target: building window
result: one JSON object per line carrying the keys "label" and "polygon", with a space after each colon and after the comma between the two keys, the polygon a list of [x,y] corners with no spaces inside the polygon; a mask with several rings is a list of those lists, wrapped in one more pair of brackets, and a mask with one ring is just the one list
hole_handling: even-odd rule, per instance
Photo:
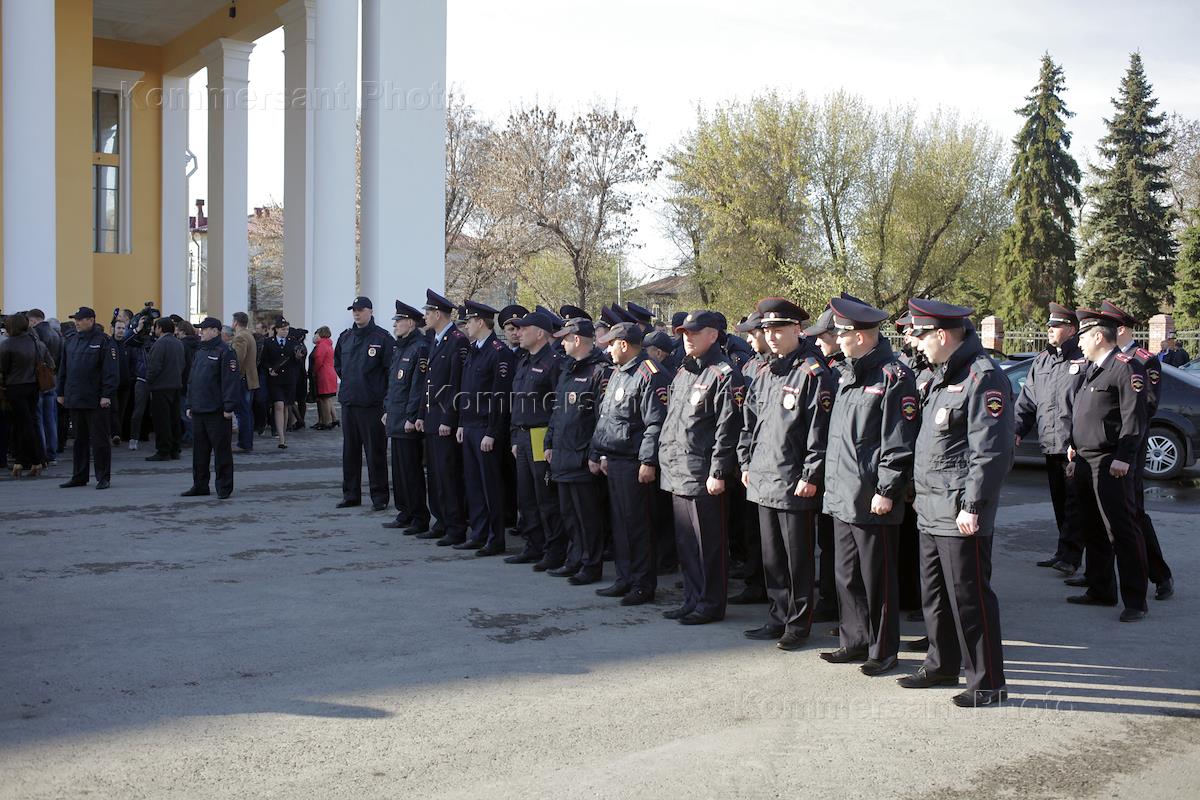
{"label": "building window", "polygon": [[98,253],[130,253],[130,150],[131,144],[130,95],[143,73],[97,67],[93,71],[92,113],[93,137],[92,193],[93,197],[93,233],[94,251]]}

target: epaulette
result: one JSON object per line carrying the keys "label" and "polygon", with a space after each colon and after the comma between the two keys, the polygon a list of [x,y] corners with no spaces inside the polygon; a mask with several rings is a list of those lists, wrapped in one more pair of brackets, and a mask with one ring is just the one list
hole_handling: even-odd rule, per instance
{"label": "epaulette", "polygon": [[647,359],[640,364],[637,371],[641,374],[648,380],[652,380],[654,375],[658,370],[651,360]]}
{"label": "epaulette", "polygon": [[804,364],[810,373],[814,375],[819,374],[822,370],[826,368],[819,359],[811,356],[806,358]]}
{"label": "epaulette", "polygon": [[729,375],[733,372],[733,368],[727,361],[720,361],[714,365],[714,368],[723,375]]}
{"label": "epaulette", "polygon": [[654,374],[660,371],[658,366],[653,360],[647,359],[641,363],[648,369],[650,374]]}
{"label": "epaulette", "polygon": [[1132,357],[1126,354],[1117,352],[1115,355],[1116,358],[1123,363],[1129,364],[1133,360]]}
{"label": "epaulette", "polygon": [[897,362],[892,362],[884,365],[883,370],[885,376],[893,380],[899,380],[903,377],[902,366]]}
{"label": "epaulette", "polygon": [[491,344],[494,350],[501,350],[503,347],[498,340],[492,340]]}
{"label": "epaulette", "polygon": [[1144,360],[1148,360],[1153,356],[1150,352],[1144,348],[1138,347],[1135,351],[1136,355],[1140,358]]}

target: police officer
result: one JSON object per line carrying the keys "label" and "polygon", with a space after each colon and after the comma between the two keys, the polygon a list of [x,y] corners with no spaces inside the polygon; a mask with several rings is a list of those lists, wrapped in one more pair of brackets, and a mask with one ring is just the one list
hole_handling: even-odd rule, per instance
{"label": "police officer", "polygon": [[1074,397],[1085,376],[1087,362],[1078,345],[1077,331],[1078,323],[1074,310],[1052,302],[1048,304],[1047,347],[1035,357],[1016,402],[1016,445],[1036,427],[1040,447],[1045,459],[1051,497],[1059,535],[1055,553],[1051,558],[1036,562],[1039,567],[1051,567],[1068,576],[1073,575],[1081,565],[1083,552],[1083,534],[1079,527],[1075,498],[1067,477],[1067,448],[1070,435]]}
{"label": "police officer", "polygon": [[287,449],[286,434],[288,427],[288,408],[294,401],[297,383],[303,373],[304,348],[292,338],[290,323],[282,316],[275,319],[271,337],[263,339],[263,347],[259,363],[264,369],[268,401],[273,413],[272,418],[279,449]]}
{"label": "police officer", "polygon": [[547,571],[562,567],[566,557],[567,541],[559,509],[557,492],[550,484],[549,466],[544,455],[544,439],[550,420],[562,359],[550,343],[556,327],[553,316],[543,311],[535,311],[514,322],[521,331],[522,353],[519,357],[513,382],[511,432],[512,452],[516,460],[520,525],[519,532],[526,540],[523,551],[505,559],[507,564],[532,564],[535,571]]}
{"label": "police officer", "polygon": [[[1076,312],[1080,323],[1079,347],[1091,365],[1075,399],[1068,453],[1086,547],[1085,594],[1066,598],[1073,604],[1115,606],[1119,595],[1125,607],[1119,618],[1124,622],[1138,621],[1146,617],[1148,580],[1146,546],[1138,515],[1136,473],[1139,452],[1145,441],[1147,378],[1138,361],[1117,347],[1117,317],[1083,307]],[[1112,567],[1115,553],[1117,571]]]}
{"label": "police officer", "polygon": [[570,304],[563,304],[558,311],[558,315],[564,320],[564,327],[567,322],[573,319],[583,319],[589,322],[593,321],[592,316],[585,310],[578,306]]}
{"label": "police officer", "polygon": [[[743,579],[746,583],[742,590],[728,598],[728,604],[743,605],[764,603],[768,601],[764,576],[761,537],[758,506],[746,498],[747,489],[740,480],[726,486],[732,497],[737,497],[731,504],[731,515],[736,515],[732,530],[741,532],[740,553],[743,562],[730,571],[731,577]],[[735,332],[744,335],[756,355],[742,365],[741,370],[747,402],[752,399],[751,387],[758,373],[770,365],[771,355],[761,323],[762,314],[756,310],[735,326]],[[738,548],[734,548],[734,556],[738,555]]]}
{"label": "police officer", "polygon": [[1153,522],[1146,511],[1144,477],[1150,429],[1149,420],[1153,419],[1158,409],[1162,370],[1158,357],[1136,344],[1132,335],[1137,322],[1134,318],[1107,300],[1103,300],[1100,311],[1104,314],[1118,321],[1117,344],[1119,349],[1136,360],[1145,372],[1146,380],[1145,388],[1147,420],[1134,477],[1136,498],[1139,516],[1147,553],[1148,578],[1156,585],[1155,600],[1166,600],[1174,594],[1172,571],[1165,561]]}
{"label": "police officer", "polygon": [[361,295],[346,309],[353,314],[354,324],[340,335],[334,349],[334,367],[340,379],[339,398],[342,407],[343,463],[342,499],[337,508],[361,506],[361,478],[363,453],[366,457],[372,510],[383,511],[389,504],[387,445],[382,415],[394,345],[394,338],[374,322],[372,300]]}
{"label": "police officer", "polygon": [[611,505],[615,583],[596,591],[597,596],[622,598],[622,605],[638,605],[654,600],[657,584],[653,521],[659,466],[659,442],[668,402],[670,378],[660,365],[648,358],[642,347],[643,331],[635,323],[615,323],[598,343],[607,348],[614,366],[598,412],[588,468],[594,475],[606,475]]}
{"label": "police officer", "polygon": [[503,479],[498,442],[503,441],[502,431],[509,427],[509,398],[513,377],[513,352],[498,340],[494,332],[496,308],[468,299],[460,311],[467,324],[467,334],[471,342],[463,372],[462,390],[458,400],[459,424],[455,437],[462,447],[466,496],[470,534],[464,542],[453,546],[457,550],[473,549],[480,557],[503,554],[505,550]]}
{"label": "police officer", "polygon": [[57,402],[69,412],[75,438],[73,450],[73,471],[71,479],[61,484],[62,488],[85,486],[89,479],[89,446],[91,459],[95,461],[96,489],[109,489],[111,473],[110,406],[118,388],[119,372],[117,348],[110,338],[96,326],[95,311],[87,307],[82,307],[69,318],[75,320],[76,333],[65,340],[57,378]]}
{"label": "police officer", "polygon": [[678,366],[673,356],[674,343],[669,335],[662,331],[656,331],[646,335],[643,341],[643,347],[648,357],[652,358],[663,367],[666,372],[672,374]]}
{"label": "police officer", "polygon": [[[512,454],[511,433],[510,429],[506,429],[498,446],[501,453],[501,465],[504,483],[505,523],[506,531],[515,535],[518,522],[516,463]],[[503,332],[503,342],[513,354],[514,369],[520,354],[520,330],[513,322],[529,313],[526,308],[518,304],[511,304],[501,309],[497,316],[497,321]]]}
{"label": "police officer", "polygon": [[391,479],[397,514],[394,520],[382,524],[390,529],[403,528],[405,536],[425,533],[429,528],[429,511],[426,498],[423,437],[416,426],[425,392],[429,361],[429,342],[421,329],[426,324],[422,312],[412,306],[397,300],[395,304],[396,313],[393,319],[393,333],[396,338],[388,379],[388,388],[385,404],[385,427],[391,446]]}
{"label": "police officer", "polygon": [[859,670],[870,677],[895,669],[900,636],[897,570],[898,527],[904,515],[904,498],[912,473],[913,451],[918,429],[917,418],[918,403],[914,375],[899,362],[888,341],[880,335],[879,325],[887,318],[887,313],[855,300],[833,297],[829,308],[841,351],[846,357],[838,383],[832,410],[826,454],[824,508],[834,521],[837,561],[837,587],[840,603],[840,648],[820,656],[831,664],[866,660]]}
{"label": "police officer", "polygon": [[416,536],[423,539],[437,539],[438,546],[451,546],[465,541],[467,536],[466,514],[462,489],[464,482],[461,446],[456,441],[455,432],[459,423],[456,397],[461,390],[463,369],[468,356],[469,340],[453,323],[454,304],[443,296],[428,288],[423,309],[432,337],[425,395],[416,428],[423,433],[429,482],[429,505],[436,522],[428,532]]}
{"label": "police officer", "polygon": [[897,679],[902,688],[919,688],[958,684],[959,667],[965,665],[967,689],[952,699],[960,707],[988,706],[1007,699],[998,602],[990,585],[992,540],[1001,486],[1013,459],[1014,429],[1010,381],[987,353],[967,318],[974,310],[927,299],[909,300],[913,331],[935,371],[925,391],[924,415],[915,448],[916,509],[920,525],[923,611],[930,642],[925,661],[915,674]]}
{"label": "police officer", "polygon": [[232,449],[232,420],[241,398],[241,377],[237,355],[221,338],[222,322],[210,315],[198,324],[200,340],[189,371],[188,392],[188,416],[192,422],[193,436],[192,485],[182,496],[209,496],[209,461],[213,458],[216,474],[216,488],[218,499],[226,499],[232,494],[234,469]]}
{"label": "police officer", "polygon": [[[905,514],[900,526],[898,548],[898,575],[900,608],[909,611],[908,621],[923,621],[920,569],[920,539],[914,502],[915,498],[915,484],[911,479],[905,495]],[[911,314],[907,310],[894,322],[896,330],[903,337],[898,359],[914,373],[918,395],[918,425],[921,421],[921,410],[926,392],[932,380],[932,371],[925,356],[919,348],[919,339],[913,335]],[[928,639],[923,637],[906,645],[910,650],[923,651],[928,650]]]}
{"label": "police officer", "polygon": [[801,325],[810,316],[794,303],[782,298],[766,298],[757,305],[772,359],[768,367],[758,372],[750,388],[744,408],[745,423],[739,446],[742,484],[747,487],[749,499],[758,504],[766,589],[769,600],[767,623],[745,632],[746,638],[773,641],[784,650],[799,650],[809,635],[814,611],[815,565],[813,556],[817,513],[820,509],[827,431],[835,384],[832,373],[813,349],[804,344]]}
{"label": "police officer", "polygon": [[743,385],[741,375],[720,348],[721,318],[712,311],[698,310],[687,315],[679,331],[684,335],[686,355],[671,384],[667,416],[662,429],[659,454],[663,488],[672,493],[677,553],[683,573],[684,602],[679,608],[664,612],[664,616],[688,625],[704,624],[723,619],[726,611],[728,506],[724,495],[727,480],[737,480],[737,445],[742,423]]}
{"label": "police officer", "polygon": [[[611,367],[594,346],[595,329],[589,318],[575,317],[566,320],[563,328],[554,336],[562,341],[565,356],[555,394],[554,408],[545,438],[545,456],[550,465],[550,477],[557,487],[560,511],[569,540],[567,556],[562,567],[548,571],[551,576],[566,577],[572,585],[588,585],[601,578],[604,531],[603,497],[597,478],[589,471],[588,462],[598,460],[591,443],[596,424],[598,406],[608,384]],[[565,305],[564,310],[580,310]]]}

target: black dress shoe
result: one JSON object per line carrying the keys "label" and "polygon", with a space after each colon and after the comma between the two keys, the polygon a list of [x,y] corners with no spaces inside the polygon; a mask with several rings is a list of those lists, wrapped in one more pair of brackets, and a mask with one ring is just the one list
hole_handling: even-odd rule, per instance
{"label": "black dress shoe", "polygon": [[1060,560],[1051,566],[1057,571],[1067,577],[1074,576],[1078,569],[1076,566]]}
{"label": "black dress shoe", "polygon": [[623,597],[631,592],[631,588],[628,584],[618,581],[608,586],[595,591],[596,595],[604,597]]}
{"label": "black dress shoe", "polygon": [[734,605],[745,605],[766,603],[768,599],[764,590],[746,587],[739,593],[728,598],[727,603]]}
{"label": "black dress shoe", "polygon": [[170,454],[156,453],[150,456],[144,458],[145,461],[150,462],[163,462],[171,460]]}
{"label": "black dress shoe", "polygon": [[506,552],[505,546],[501,543],[497,543],[492,545],[483,547],[476,551],[475,555],[478,557],[487,557],[501,555]]}
{"label": "black dress shoe", "polygon": [[629,592],[621,599],[620,604],[623,606],[634,606],[652,602],[654,599],[654,594],[643,589],[638,588]]}
{"label": "black dress shoe", "polygon": [[1107,600],[1095,597],[1086,593],[1081,595],[1076,595],[1067,597],[1067,603],[1082,605],[1105,606],[1110,607],[1117,604],[1115,600]]}
{"label": "black dress shoe", "polygon": [[388,504],[384,503],[382,504],[372,504],[372,512],[378,512],[387,510]]}
{"label": "black dress shoe", "polygon": [[839,611],[835,608],[831,609],[818,607],[814,613],[811,622],[815,623],[834,622],[840,622]]}
{"label": "black dress shoe", "polygon": [[416,539],[425,540],[441,539],[442,534],[435,530],[430,529],[418,534],[414,534]]}
{"label": "black dress shoe", "polygon": [[698,625],[707,624],[718,621],[722,618],[716,615],[706,614],[696,611],[692,611],[678,620],[680,624],[687,625]]}
{"label": "black dress shoe", "polygon": [[905,643],[905,648],[910,651],[919,652],[925,652],[929,650],[930,645],[930,641],[928,637],[921,637],[921,638],[914,640]]}
{"label": "black dress shoe", "polygon": [[110,484],[109,480],[99,480],[95,486],[96,490],[105,490],[110,488]]}
{"label": "black dress shoe", "polygon": [[1174,595],[1173,578],[1168,578],[1158,585],[1155,594],[1155,599],[1159,601],[1168,599]]}
{"label": "black dress shoe", "polygon": [[[388,522],[382,523],[382,527],[386,529],[399,529],[405,527],[404,523],[394,520]],[[404,531],[407,533],[407,530]]]}
{"label": "black dress shoe", "polygon": [[71,488],[82,487],[87,485],[87,481],[81,481],[71,480],[64,483],[60,484],[60,488]]}
{"label": "black dress shoe", "polygon": [[539,562],[541,558],[541,554],[522,552],[518,554],[504,558],[504,562],[510,564],[529,564]]}
{"label": "black dress shoe", "polygon": [[555,577],[571,577],[578,573],[580,568],[578,564],[565,564],[553,569],[547,570],[548,574]]}
{"label": "black dress shoe", "polygon": [[193,487],[179,495],[183,497],[208,496],[210,494],[210,490]]}
{"label": "black dress shoe", "polygon": [[956,706],[967,708],[984,707],[998,705],[1007,700],[1007,690],[1003,688],[996,690],[982,690],[966,691],[956,695],[951,699]]}
{"label": "black dress shoe", "polygon": [[779,639],[783,634],[786,629],[782,626],[774,625],[767,623],[757,628],[743,631],[743,636],[748,639],[763,641],[774,641]]}
{"label": "black dress shoe", "polygon": [[478,540],[468,539],[460,543],[452,545],[452,549],[457,550],[478,550],[484,547],[485,543]]}
{"label": "black dress shoe", "polygon": [[[437,546],[447,547],[457,545],[462,543],[465,541],[465,537],[461,539],[446,535],[436,541]],[[480,545],[476,545],[477,548]]]}
{"label": "black dress shoe", "polygon": [[170,454],[170,459],[173,460],[180,460],[181,458],[181,453],[179,452],[174,452]]}
{"label": "black dress shoe", "polygon": [[896,656],[891,656],[882,660],[874,659],[870,659],[865,663],[860,666],[860,671],[865,675],[874,677],[889,672],[897,666],[898,661]]}
{"label": "black dress shoe", "polygon": [[682,606],[677,608],[662,612],[662,616],[667,619],[678,620],[692,613],[692,609],[686,606]]}
{"label": "black dress shoe", "polygon": [[406,528],[404,529],[403,534],[406,535],[414,536],[425,533],[429,530],[428,522],[422,522],[418,521],[411,524]]}
{"label": "black dress shoe", "polygon": [[795,632],[785,632],[781,638],[776,643],[776,647],[785,651],[794,651],[802,649],[807,643],[807,635],[803,635]]}
{"label": "black dress shoe", "polygon": [[1056,556],[1051,558],[1047,559],[1036,562],[1036,566],[1041,567],[1054,567],[1059,560]]}
{"label": "black dress shoe", "polygon": [[819,654],[820,658],[830,663],[839,664],[866,661],[868,660],[868,651],[865,649],[850,649],[842,647],[834,651],[828,652],[823,652]]}
{"label": "black dress shoe", "polygon": [[217,492],[217,499],[222,500],[228,499],[232,494],[232,490],[227,492]]}
{"label": "black dress shoe", "polygon": [[597,572],[595,573],[586,571],[581,569],[574,574],[568,577],[568,583],[578,586],[587,585],[598,582],[601,578],[601,574]]}
{"label": "black dress shoe", "polygon": [[548,572],[557,569],[561,566],[562,562],[557,560],[551,560],[544,556],[532,567],[535,572]]}
{"label": "black dress shoe", "polygon": [[1137,609],[1124,609],[1120,615],[1119,620],[1122,622],[1130,622],[1139,621],[1145,618],[1148,612]]}
{"label": "black dress shoe", "polygon": [[1067,579],[1063,581],[1065,585],[1073,587],[1081,587],[1085,588],[1089,585],[1085,576],[1078,576]]}
{"label": "black dress shoe", "polygon": [[931,673],[922,665],[916,673],[898,678],[896,683],[903,688],[929,688],[939,686],[954,686],[958,684],[958,674],[950,675]]}
{"label": "black dress shoe", "polygon": [[343,500],[335,506],[338,509],[342,509],[352,507],[357,507],[361,505],[361,501],[357,500]]}

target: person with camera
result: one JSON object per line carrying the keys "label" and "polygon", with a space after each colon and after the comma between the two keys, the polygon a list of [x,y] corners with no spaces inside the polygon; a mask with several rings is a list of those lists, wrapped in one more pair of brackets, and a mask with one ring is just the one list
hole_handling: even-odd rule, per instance
{"label": "person with camera", "polygon": [[182,445],[181,393],[184,383],[185,361],[185,344],[175,336],[176,326],[172,318],[162,317],[155,322],[154,327],[157,337],[149,351],[146,364],[146,377],[150,395],[150,404],[155,436],[156,453],[144,460],[157,462],[179,459]]}
{"label": "person with camera", "polygon": [[109,423],[109,409],[118,385],[117,349],[111,339],[96,326],[95,313],[91,308],[82,307],[70,317],[75,321],[76,333],[65,340],[62,363],[58,373],[58,404],[69,412],[75,433],[72,479],[60,485],[63,489],[88,485],[89,457],[95,462],[96,488],[102,490],[109,488],[111,475],[111,445]]}
{"label": "person with camera", "polygon": [[217,497],[227,499],[233,491],[232,418],[241,401],[242,387],[238,356],[221,338],[221,321],[209,316],[198,325],[200,341],[189,372],[188,393],[188,413],[193,429],[193,482],[191,488],[181,494],[185,497],[209,495],[209,457],[215,462]]}
{"label": "person with camera", "polygon": [[147,303],[143,310],[130,318],[125,335],[125,353],[132,382],[131,399],[132,404],[128,446],[130,450],[139,450],[150,401],[149,385],[146,378],[146,363],[150,348],[155,341],[153,322],[162,314],[152,307],[152,303]]}

